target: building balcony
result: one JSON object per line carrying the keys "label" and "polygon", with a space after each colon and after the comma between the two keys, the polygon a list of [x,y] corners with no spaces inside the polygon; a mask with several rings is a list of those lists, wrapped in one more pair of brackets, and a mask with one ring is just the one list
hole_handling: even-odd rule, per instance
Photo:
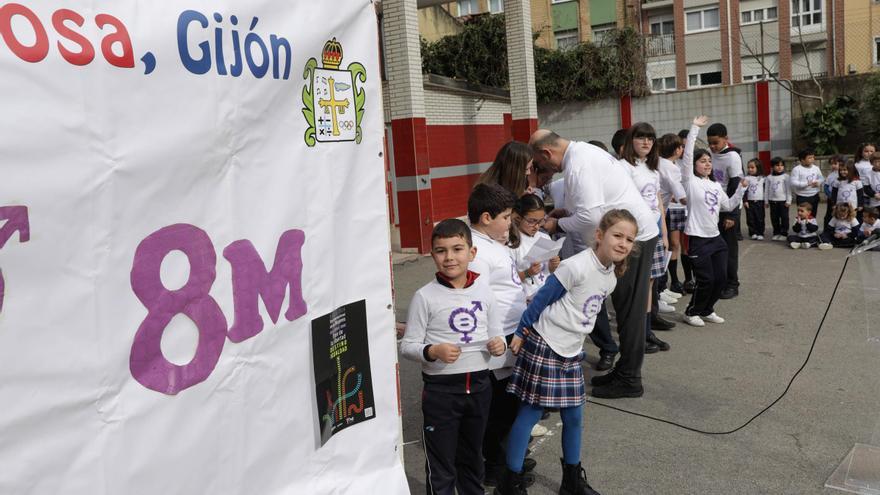
{"label": "building balcony", "polygon": [[649,10],[657,8],[668,7],[673,6],[673,0],[642,0],[642,8]]}
{"label": "building balcony", "polygon": [[645,35],[645,48],[647,57],[657,57],[669,55],[673,55],[675,52],[675,42],[673,34],[666,34],[662,35]]}

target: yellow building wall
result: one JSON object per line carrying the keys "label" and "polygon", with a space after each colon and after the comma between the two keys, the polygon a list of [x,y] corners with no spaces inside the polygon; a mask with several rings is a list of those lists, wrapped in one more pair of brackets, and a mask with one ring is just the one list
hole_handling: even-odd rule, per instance
{"label": "yellow building wall", "polygon": [[873,62],[874,52],[874,38],[880,36],[880,5],[871,0],[846,0],[844,18],[845,28],[845,36],[844,47],[846,70],[849,71],[851,66],[858,72],[867,72],[876,68]]}
{"label": "yellow building wall", "polygon": [[[444,36],[460,33],[463,27],[444,7],[440,5],[424,8],[418,10],[419,20],[419,32],[421,37],[431,42],[437,41]],[[456,10],[457,6],[453,5]]]}
{"label": "yellow building wall", "polygon": [[555,48],[555,38],[553,32],[553,24],[552,17],[551,0],[531,0],[532,30],[537,36],[534,45],[549,49]]}

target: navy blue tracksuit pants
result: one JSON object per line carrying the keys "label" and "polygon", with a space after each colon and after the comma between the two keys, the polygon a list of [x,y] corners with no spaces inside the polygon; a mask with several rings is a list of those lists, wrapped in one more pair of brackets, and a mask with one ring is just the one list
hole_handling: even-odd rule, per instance
{"label": "navy blue tracksuit pants", "polygon": [[691,259],[696,285],[693,295],[685,311],[685,315],[707,316],[714,312],[714,305],[718,300],[727,283],[728,251],[728,246],[721,236],[708,238],[689,236],[688,255]]}

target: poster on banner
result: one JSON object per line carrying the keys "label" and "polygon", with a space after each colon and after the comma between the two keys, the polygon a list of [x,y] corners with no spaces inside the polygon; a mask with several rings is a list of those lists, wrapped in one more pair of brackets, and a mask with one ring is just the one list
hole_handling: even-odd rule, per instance
{"label": "poster on banner", "polygon": [[132,0],[109,4],[72,0],[63,4],[19,0],[0,4],[0,155],[0,404],[0,493],[184,494],[320,493],[409,492],[402,466],[384,169],[382,108],[376,11],[372,3],[354,0],[310,4],[257,0],[223,4],[201,0],[178,7]]}

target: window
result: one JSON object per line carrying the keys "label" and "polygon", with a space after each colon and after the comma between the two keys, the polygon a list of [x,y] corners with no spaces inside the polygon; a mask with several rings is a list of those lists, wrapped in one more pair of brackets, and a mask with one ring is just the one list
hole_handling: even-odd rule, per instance
{"label": "window", "polygon": [[875,37],[874,40],[874,54],[873,52],[874,58],[873,56],[874,65],[880,65],[880,37]]}
{"label": "window", "polygon": [[664,78],[655,78],[651,80],[652,86],[652,92],[672,91],[676,89],[675,77],[666,77]]}
{"label": "window", "polygon": [[592,30],[592,42],[596,44],[601,44],[605,41],[605,37],[611,33],[615,28],[611,27],[605,28],[598,28]]}
{"label": "window", "polygon": [[575,29],[559,31],[554,33],[556,41],[557,47],[560,50],[565,50],[573,48],[577,46],[579,42],[578,37],[578,30]]}
{"label": "window", "polygon": [[489,4],[489,8],[491,13],[500,13],[504,12],[504,0],[490,0]]}
{"label": "window", "polygon": [[458,8],[458,16],[472,15],[478,13],[478,9],[477,0],[458,0],[457,4]]}
{"label": "window", "polygon": [[793,29],[799,27],[804,28],[812,26],[820,26],[822,23],[822,6],[823,0],[791,0],[792,4],[792,18],[791,25]]}
{"label": "window", "polygon": [[694,87],[718,85],[722,83],[721,71],[712,72],[697,74],[689,74],[689,87]]}
{"label": "window", "polygon": [[650,20],[650,33],[653,35],[674,35],[674,22],[671,20],[656,21]]}
{"label": "window", "polygon": [[686,24],[687,32],[695,32],[711,30],[719,28],[719,9],[717,8],[686,12]]}
{"label": "window", "polygon": [[759,9],[744,11],[741,12],[741,23],[742,25],[757,23],[764,21],[771,21],[777,19],[777,7],[769,7],[765,9]]}

